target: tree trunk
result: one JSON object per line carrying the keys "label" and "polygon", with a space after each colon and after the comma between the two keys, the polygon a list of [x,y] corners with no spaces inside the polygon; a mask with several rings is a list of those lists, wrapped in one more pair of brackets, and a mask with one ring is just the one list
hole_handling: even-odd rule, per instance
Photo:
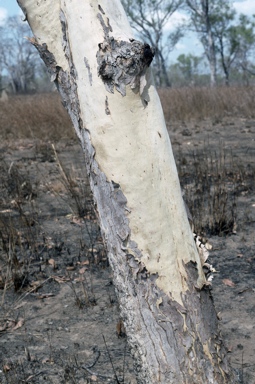
{"label": "tree trunk", "polygon": [[206,16],[207,18],[207,35],[208,47],[208,51],[209,55],[208,56],[210,68],[210,83],[211,87],[215,87],[216,83],[216,53],[214,39],[212,33],[209,17],[208,13]]}
{"label": "tree trunk", "polygon": [[162,54],[162,52],[159,52],[160,61],[161,65],[161,70],[163,79],[163,83],[164,87],[171,87],[171,82],[170,82],[166,67],[165,60]]}
{"label": "tree trunk", "polygon": [[230,56],[228,61],[226,57],[225,58],[224,47],[223,40],[221,36],[218,37],[219,45],[219,50],[221,61],[221,63],[225,78],[225,85],[228,86],[229,86],[229,80],[230,62]]}
{"label": "tree trunk", "polygon": [[198,252],[195,246],[182,199],[176,168],[162,111],[149,66],[152,58],[152,52],[148,46],[134,40],[126,17],[119,0],[88,1],[84,0],[46,0],[42,1],[18,0],[35,35],[33,42],[47,66],[58,88],[85,153],[87,170],[100,219],[102,233],[107,246],[109,261],[112,268],[121,311],[136,366],[138,383],[172,383],[177,384],[234,383],[234,379],[226,361],[226,353],[219,334],[217,318]]}

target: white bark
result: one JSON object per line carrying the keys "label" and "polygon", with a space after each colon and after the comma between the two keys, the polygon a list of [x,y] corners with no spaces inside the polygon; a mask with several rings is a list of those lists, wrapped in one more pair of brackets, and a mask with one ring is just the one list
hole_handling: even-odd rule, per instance
{"label": "white bark", "polygon": [[[133,41],[133,35],[119,0],[86,1],[76,0],[19,0],[36,38],[34,42],[52,74],[68,110],[86,155],[87,168],[100,218],[102,232],[107,245],[109,260],[114,272],[114,282],[117,289],[124,322],[139,370],[139,383],[206,383],[225,383],[227,366],[219,366],[219,360],[224,361],[221,344],[217,337],[217,322],[208,293],[202,291],[201,296],[196,289],[202,289],[206,281],[190,229],[182,198],[175,163],[159,100],[148,65],[147,48],[140,43]],[[208,322],[213,324],[211,331]],[[209,313],[213,319],[207,319]],[[205,312],[201,303],[205,304]]]}
{"label": "white bark", "polygon": [[[192,261],[197,262],[199,270],[199,280],[197,284],[201,289],[205,281],[198,254],[195,247],[182,199],[177,173],[170,142],[158,96],[152,81],[150,71],[146,75],[147,86],[141,97],[127,86],[126,98],[115,90],[114,94],[107,92],[103,82],[98,76],[98,64],[96,58],[99,43],[104,41],[105,33],[99,19],[99,13],[107,26],[107,17],[98,11],[98,1],[40,1],[36,7],[33,0],[22,1],[26,8],[32,29],[39,44],[45,44],[54,55],[57,65],[66,71],[68,67],[66,55],[67,46],[63,47],[60,16],[60,6],[63,13],[62,17],[68,20],[68,39],[73,62],[78,76],[76,82],[83,123],[90,134],[92,144],[95,149],[95,159],[109,182],[113,181],[121,186],[121,189],[127,200],[127,215],[131,232],[130,239],[135,242],[142,253],[142,261],[150,273],[158,273],[157,284],[166,294],[170,293],[181,304],[180,285],[183,293],[187,289],[186,274],[183,264]],[[122,7],[117,7],[115,1],[99,1],[106,15],[111,15],[110,22],[113,32],[109,33],[117,40],[129,41],[133,36]],[[106,114],[105,109],[106,97],[110,113]],[[150,100],[147,106],[143,99]]]}
{"label": "white bark", "polygon": [[208,53],[207,55],[210,67],[210,81],[211,87],[215,87],[216,83],[216,58],[215,43],[212,34],[211,27],[209,19],[209,15],[206,15],[207,21],[207,29]]}

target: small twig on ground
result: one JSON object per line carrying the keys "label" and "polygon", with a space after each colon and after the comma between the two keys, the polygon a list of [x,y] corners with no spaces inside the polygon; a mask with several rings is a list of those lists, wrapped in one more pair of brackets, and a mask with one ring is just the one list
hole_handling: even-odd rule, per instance
{"label": "small twig on ground", "polygon": [[95,365],[99,359],[101,354],[100,350],[97,348],[97,346],[93,348],[95,350],[93,351],[97,353],[97,355],[93,363],[86,367],[89,369],[93,367],[94,365],[95,367]]}
{"label": "small twig on ground", "polygon": [[96,347],[94,348],[94,352],[98,353],[97,354],[94,361],[89,365],[87,366],[81,366],[81,368],[82,368],[92,375],[103,378],[111,379],[111,380],[115,378],[118,384],[120,384],[120,383],[117,377],[111,358],[109,354],[109,350],[108,350],[104,336],[103,337],[104,341],[111,363],[114,372],[114,376],[104,375],[97,372],[92,371],[91,368],[93,368],[95,366],[99,359],[101,354],[100,350]]}
{"label": "small twig on ground", "polygon": [[117,376],[116,371],[113,364],[109,350],[107,345],[106,342],[104,335],[102,335],[103,337],[104,342],[109,358],[114,374],[114,376],[116,380],[117,384],[120,384],[120,382]]}
{"label": "small twig on ground", "polygon": [[68,270],[67,273],[67,274],[69,278],[70,284],[70,286],[68,283],[68,285],[71,289],[75,297],[75,301],[78,307],[81,308],[82,308],[84,303],[82,301],[79,297],[76,291],[76,289],[74,285],[73,281],[71,277],[71,275]]}
{"label": "small twig on ground", "polygon": [[69,181],[63,168],[59,159],[58,155],[56,151],[55,145],[52,142],[52,146],[56,160],[57,163],[60,169],[61,173],[67,184],[68,186],[69,182]]}
{"label": "small twig on ground", "polygon": [[5,298],[8,282],[8,278],[11,274],[10,261],[11,263],[11,236],[9,239],[9,243],[8,260],[8,266],[6,276],[6,280],[4,285],[4,289],[2,297],[2,301],[1,306],[5,305],[4,304]]}
{"label": "small twig on ground", "polygon": [[41,371],[33,375],[31,375],[27,378],[24,380],[21,381],[25,383],[26,383],[33,379],[34,378],[42,374],[43,374],[47,373],[45,371]]}
{"label": "small twig on ground", "polygon": [[[80,367],[87,371],[90,375],[100,377],[102,378],[113,379],[115,378],[115,374],[114,376],[104,375],[93,371],[87,367],[86,366],[82,366]],[[119,381],[118,382],[119,384]]]}
{"label": "small twig on ground", "polygon": [[35,287],[34,287],[29,291],[27,292],[23,295],[15,302],[15,306],[17,306],[18,303],[24,299],[25,299],[25,297],[32,293],[43,286],[45,283],[51,279],[53,278],[51,276],[45,280],[41,283]]}

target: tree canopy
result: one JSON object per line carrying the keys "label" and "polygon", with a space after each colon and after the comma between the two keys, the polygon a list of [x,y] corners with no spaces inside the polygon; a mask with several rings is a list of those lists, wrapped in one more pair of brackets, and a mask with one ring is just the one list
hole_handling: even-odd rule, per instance
{"label": "tree canopy", "polygon": [[156,81],[158,85],[169,86],[170,84],[169,76],[167,72],[167,61],[170,53],[183,35],[182,29],[178,25],[174,30],[168,31],[166,27],[171,17],[183,4],[183,0],[122,0],[123,5],[129,17],[132,26],[137,32],[140,38],[141,38],[155,48],[155,65],[154,65]]}
{"label": "tree canopy", "polygon": [[[255,75],[255,63],[254,59],[255,41],[255,18],[237,13],[231,1],[217,0],[121,0],[127,13],[137,38],[149,44],[155,50],[155,56],[152,64],[156,85],[160,87],[191,85],[207,85],[209,81],[211,85],[236,83],[247,85],[252,83]],[[36,56],[34,48],[25,37],[30,35],[29,27],[21,18],[13,16],[9,18],[5,24],[0,27],[0,89],[6,88],[13,93],[21,93],[39,90],[52,89],[47,77],[47,72],[41,62]],[[203,54],[184,52],[173,61],[172,53],[178,43],[182,43],[182,38],[188,36],[191,32],[196,34],[203,48]]]}

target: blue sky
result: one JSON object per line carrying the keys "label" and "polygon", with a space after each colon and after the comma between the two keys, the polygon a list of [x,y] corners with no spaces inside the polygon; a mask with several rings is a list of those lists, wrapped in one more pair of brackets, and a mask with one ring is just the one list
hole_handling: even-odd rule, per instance
{"label": "blue sky", "polygon": [[[195,55],[201,55],[203,51],[201,45],[194,34],[182,39],[177,45],[175,49],[170,56],[170,61],[175,61],[178,56],[183,53],[191,53]],[[5,19],[9,16],[17,14],[22,14],[20,9],[17,4],[16,0],[0,0],[0,25],[4,23]],[[238,13],[244,13],[249,16],[255,15],[255,0],[234,0],[233,4]],[[170,20],[168,30],[172,29],[176,23],[180,22],[182,18],[187,16],[178,12],[177,13],[174,18]]]}
{"label": "blue sky", "polygon": [[4,17],[14,15],[20,13],[20,9],[15,0],[0,0],[0,23],[3,21]]}
{"label": "blue sky", "polygon": [[[199,56],[203,54],[203,49],[201,44],[194,33],[187,33],[183,39],[176,45],[175,49],[171,52],[170,57],[170,62],[174,62],[180,54],[184,53],[186,54],[190,53],[196,56]],[[234,7],[238,14],[243,13],[250,17],[255,14],[255,0],[233,0],[232,2]],[[169,30],[180,22],[183,17],[187,19],[187,15],[178,12],[169,23]]]}

